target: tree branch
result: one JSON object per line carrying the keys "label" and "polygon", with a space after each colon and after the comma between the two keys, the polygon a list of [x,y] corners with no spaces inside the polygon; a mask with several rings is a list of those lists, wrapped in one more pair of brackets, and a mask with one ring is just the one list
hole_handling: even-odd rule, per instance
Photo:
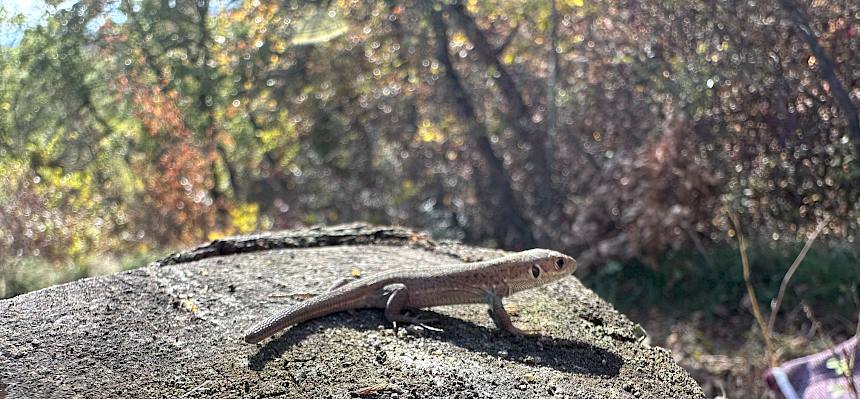
{"label": "tree branch", "polygon": [[844,114],[847,124],[848,131],[854,143],[855,157],[860,157],[860,118],[858,118],[858,111],[851,99],[849,94],[836,74],[831,58],[821,46],[811,26],[810,18],[795,0],[780,0],[780,2],[791,18],[796,23],[802,39],[810,48],[817,61],[822,75],[829,85],[834,98]]}
{"label": "tree branch", "polygon": [[[457,3],[449,6],[448,9],[453,17],[457,20],[484,64],[491,66],[498,71],[499,75],[496,80],[499,85],[500,92],[508,107],[508,111],[504,115],[511,125],[527,131],[521,132],[525,136],[530,136],[531,112],[519,90],[512,76],[496,56],[496,52],[490,44],[485,35],[479,28],[474,20],[467,12],[462,4]],[[530,137],[528,142],[535,143],[541,141],[540,138]],[[542,141],[540,147],[544,147]]]}
{"label": "tree branch", "polygon": [[504,40],[499,46],[495,48],[494,52],[494,56],[497,58],[502,55],[502,54],[510,44],[514,38],[517,34],[519,30],[520,25],[518,24],[514,26],[514,27],[508,35]]}
{"label": "tree branch", "polygon": [[557,46],[558,26],[558,13],[556,0],[550,0],[551,4],[550,31],[549,49],[548,58],[549,68],[547,80],[547,119],[547,130],[549,138],[550,151],[552,151],[552,144],[556,139],[557,133],[558,107],[556,101],[558,68],[559,64],[559,58],[556,50]]}
{"label": "tree branch", "polygon": [[522,141],[529,144],[528,162],[533,165],[532,174],[534,186],[538,195],[538,208],[543,209],[551,209],[558,197],[552,179],[553,174],[551,166],[553,158],[547,151],[546,133],[531,121],[532,112],[525,101],[511,74],[498,58],[495,50],[489,43],[486,36],[480,29],[475,21],[468,13],[463,5],[458,2],[447,7],[451,16],[455,18],[474,47],[475,51],[484,64],[491,67],[497,71],[496,82],[498,86],[500,95],[506,104],[507,112],[502,112],[501,116]]}
{"label": "tree branch", "polygon": [[477,149],[487,166],[491,182],[490,186],[496,190],[493,194],[496,198],[490,200],[497,206],[490,207],[499,212],[493,219],[497,239],[507,244],[507,231],[512,230],[520,247],[531,247],[535,245],[535,240],[529,222],[524,215],[517,200],[512,187],[510,177],[503,162],[495,152],[488,137],[486,127],[479,122],[473,105],[466,94],[459,76],[454,68],[448,52],[448,41],[447,29],[441,12],[433,10],[431,14],[431,21],[436,38],[436,57],[444,69],[445,76],[453,98],[455,106],[461,119],[468,124],[467,129]]}

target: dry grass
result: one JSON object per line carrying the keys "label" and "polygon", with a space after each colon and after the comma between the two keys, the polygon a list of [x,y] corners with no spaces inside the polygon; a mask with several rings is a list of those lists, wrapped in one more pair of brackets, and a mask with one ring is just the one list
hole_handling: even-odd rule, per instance
{"label": "dry grass", "polygon": [[[652,345],[664,347],[671,350],[675,361],[685,369],[702,387],[707,397],[741,398],[746,399],[773,398],[764,384],[763,374],[769,367],[766,349],[759,334],[757,324],[750,316],[741,314],[715,319],[706,317],[701,313],[693,314],[689,317],[681,318],[655,311],[646,311],[640,313],[634,312],[629,315],[648,330]],[[801,309],[791,309],[786,313],[795,319],[796,325],[780,325],[785,332],[774,335],[773,342],[785,359],[794,358],[828,349],[835,338],[823,338],[803,316]]]}
{"label": "dry grass", "polygon": [[[703,251],[668,254],[660,260],[660,269],[656,270],[633,262],[625,264],[612,263],[584,279],[588,285],[648,330],[652,344],[670,349],[676,361],[700,383],[709,397],[738,398],[772,398],[765,385],[763,375],[773,362],[781,362],[825,350],[856,333],[858,327],[857,313],[857,285],[860,279],[860,254],[854,244],[829,241],[813,243],[814,237],[809,235],[805,243],[780,242],[758,239],[749,244],[745,238],[739,255],[738,246],[724,245],[707,247]],[[816,309],[822,320],[814,322],[804,315],[803,306]],[[759,303],[770,302],[770,315],[765,307],[759,307],[759,317],[754,316],[752,297]],[[857,362],[846,354],[847,362]],[[763,336],[768,336],[770,348]],[[712,262],[703,262],[707,256]]]}

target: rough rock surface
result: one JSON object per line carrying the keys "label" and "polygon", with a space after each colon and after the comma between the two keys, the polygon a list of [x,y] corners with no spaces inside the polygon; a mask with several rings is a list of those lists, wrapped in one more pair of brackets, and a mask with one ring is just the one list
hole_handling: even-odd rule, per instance
{"label": "rough rock surface", "polygon": [[74,282],[0,301],[0,398],[80,397],[193,398],[306,398],[701,398],[702,390],[673,360],[667,350],[640,344],[641,329],[573,278],[515,295],[506,301],[516,324],[536,335],[516,338],[494,328],[483,305],[433,307],[434,326],[445,330],[441,333],[412,326],[395,331],[385,324],[381,310],[348,311],[301,324],[257,345],[244,344],[241,335],[246,327],[283,306],[325,289],[333,282],[360,272],[363,276],[402,265],[433,266],[500,256],[500,251],[433,242],[407,229],[351,225],[223,239],[133,271]]}

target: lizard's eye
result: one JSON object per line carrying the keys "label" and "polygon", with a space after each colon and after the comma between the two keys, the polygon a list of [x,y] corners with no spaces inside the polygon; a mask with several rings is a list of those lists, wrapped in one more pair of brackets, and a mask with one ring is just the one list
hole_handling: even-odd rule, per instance
{"label": "lizard's eye", "polygon": [[532,265],[532,266],[530,270],[532,277],[536,279],[540,277],[541,272],[541,268],[537,265]]}
{"label": "lizard's eye", "polygon": [[556,265],[559,270],[563,269],[565,265],[565,263],[563,259],[560,258],[555,261]]}

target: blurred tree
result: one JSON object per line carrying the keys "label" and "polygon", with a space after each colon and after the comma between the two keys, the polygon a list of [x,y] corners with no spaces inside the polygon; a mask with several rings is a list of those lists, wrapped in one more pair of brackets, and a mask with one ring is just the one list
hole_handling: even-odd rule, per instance
{"label": "blurred tree", "polygon": [[475,186],[487,194],[481,196],[490,206],[483,209],[491,214],[492,227],[498,241],[509,246],[533,247],[536,243],[531,230],[531,223],[525,218],[519,200],[513,190],[508,172],[503,162],[496,153],[488,136],[487,129],[478,118],[471,100],[467,96],[465,90],[449,56],[447,28],[441,11],[432,11],[432,21],[437,49],[436,58],[444,70],[444,75],[448,81],[454,109],[459,115],[472,137],[473,146],[480,155],[490,177],[486,183],[476,179]]}
{"label": "blurred tree", "polygon": [[808,15],[795,0],[780,0],[780,4],[784,7],[790,18],[796,25],[798,32],[802,39],[809,47],[819,65],[819,69],[829,86],[835,100],[843,112],[846,122],[848,133],[853,137],[855,150],[855,157],[860,157],[860,122],[857,109],[836,73],[831,58],[822,47],[813,29]]}
{"label": "blurred tree", "polygon": [[856,103],[860,97],[859,5],[853,2],[785,0],[776,3],[621,0],[590,2],[575,0],[502,2],[385,0],[381,1],[190,2],[151,0],[81,0],[27,29],[19,43],[3,48],[0,127],[0,171],[12,193],[0,195],[0,254],[41,253],[61,258],[67,247],[120,251],[139,246],[197,242],[215,236],[300,224],[357,220],[414,225],[448,237],[509,248],[549,246],[585,254],[592,260],[653,257],[668,248],[698,247],[732,234],[724,214],[729,207],[749,219],[745,226],[775,239],[799,237],[825,215],[832,216],[825,233],[854,241],[860,219],[860,140]]}

